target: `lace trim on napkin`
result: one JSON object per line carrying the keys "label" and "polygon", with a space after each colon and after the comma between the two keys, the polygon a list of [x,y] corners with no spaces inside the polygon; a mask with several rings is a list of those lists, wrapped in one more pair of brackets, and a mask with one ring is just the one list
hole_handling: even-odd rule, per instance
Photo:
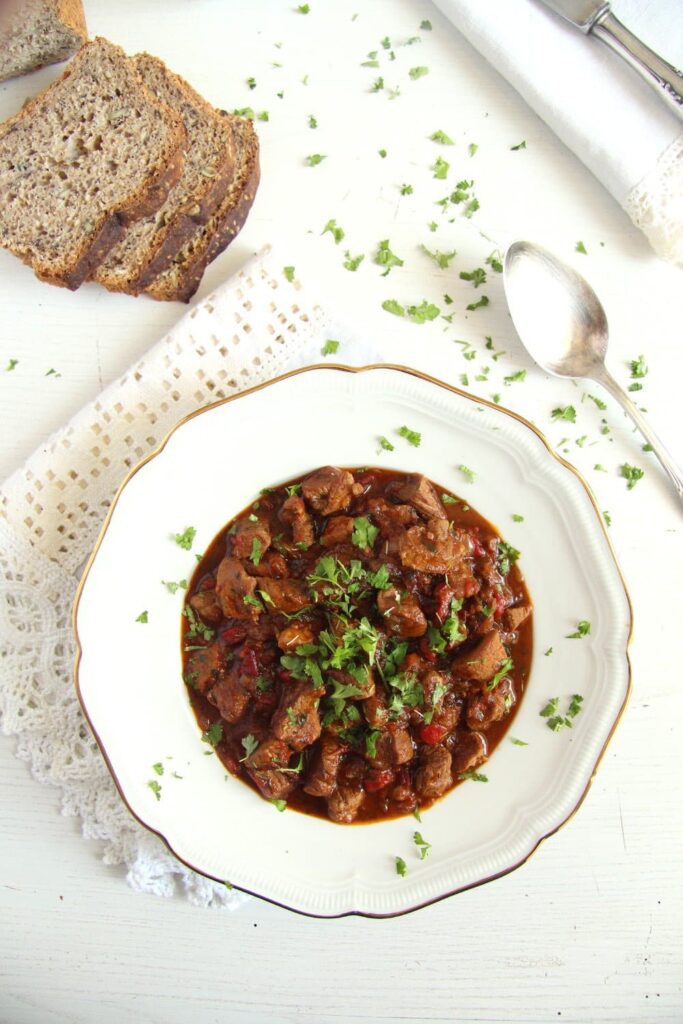
{"label": "lace trim on napkin", "polygon": [[127,866],[127,879],[136,890],[172,896],[178,879],[192,902],[206,906],[238,907],[247,897],[195,874],[170,855],[163,844],[130,816],[116,789],[83,716],[73,686],[74,647],[71,628],[71,608],[82,565],[93,547],[112,497],[129,469],[157,446],[171,427],[187,413],[277,375],[294,364],[301,364],[326,325],[324,314],[299,284],[291,284],[267,267],[267,250],[214,293],[187,313],[171,332],[124,375],[49,440],[0,489],[0,723],[5,734],[17,737],[17,756],[29,762],[37,780],[61,787],[63,813],[80,816],[84,836],[101,840],[105,864]]}
{"label": "lace trim on napkin", "polygon": [[662,153],[655,167],[630,193],[623,204],[625,210],[635,225],[644,232],[655,252],[664,259],[683,266],[683,134]]}

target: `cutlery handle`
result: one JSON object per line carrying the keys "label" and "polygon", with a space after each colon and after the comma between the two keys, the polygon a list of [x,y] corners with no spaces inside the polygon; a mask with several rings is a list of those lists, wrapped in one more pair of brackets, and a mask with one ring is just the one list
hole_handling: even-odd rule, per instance
{"label": "cutlery handle", "polygon": [[604,15],[598,19],[592,29],[592,33],[609,46],[643,77],[663,98],[673,113],[683,120],[683,74],[660,57],[625,27],[608,9]]}
{"label": "cutlery handle", "polygon": [[640,432],[651,446],[654,453],[670,478],[678,494],[679,499],[683,500],[683,474],[658,436],[645,419],[638,408],[611,375],[606,370],[595,378],[622,406],[631,417]]}

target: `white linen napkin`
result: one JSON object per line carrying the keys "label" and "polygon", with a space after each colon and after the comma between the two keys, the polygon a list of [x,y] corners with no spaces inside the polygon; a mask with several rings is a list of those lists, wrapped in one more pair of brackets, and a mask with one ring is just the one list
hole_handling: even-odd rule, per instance
{"label": "white linen napkin", "polygon": [[[516,90],[617,199],[660,256],[683,266],[683,132],[680,123],[653,90],[599,39],[586,36],[534,0],[435,0],[436,5],[465,37]],[[614,12],[637,35],[652,20],[656,36],[667,39],[667,52],[658,51],[672,63],[683,62],[683,11],[679,0],[619,0],[613,4]],[[642,40],[658,50],[657,42],[651,37]]]}
{"label": "white linen napkin", "polygon": [[80,709],[73,684],[74,644],[71,623],[71,607],[84,562],[93,547],[113,495],[131,467],[160,444],[166,433],[186,414],[217,399],[233,394],[294,368],[322,361],[321,348],[326,339],[341,339],[344,362],[357,365],[381,360],[379,350],[344,326],[331,321],[314,296],[299,280],[288,281],[281,270],[284,260],[266,249],[181,318],[171,331],[122,376],[35,451],[26,464],[0,485],[0,725],[3,732],[16,738],[16,755],[30,764],[36,780],[61,788],[63,813],[80,817],[85,838],[99,839],[105,863],[126,866],[129,885],[138,890],[170,897],[178,881],[193,904],[234,909],[248,897],[192,872],[171,855],[160,840],[136,823],[121,800]]}

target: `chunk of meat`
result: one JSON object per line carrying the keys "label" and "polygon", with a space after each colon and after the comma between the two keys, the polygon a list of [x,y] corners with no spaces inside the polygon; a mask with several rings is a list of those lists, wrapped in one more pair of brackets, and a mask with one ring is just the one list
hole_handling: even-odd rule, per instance
{"label": "chunk of meat", "polygon": [[413,474],[406,477],[404,482],[395,492],[397,497],[411,505],[426,519],[448,519],[442,502],[433,486],[427,478],[419,474]]}
{"label": "chunk of meat", "polygon": [[284,501],[279,512],[279,516],[282,521],[291,527],[292,539],[295,544],[307,547],[311,546],[315,540],[313,524],[311,517],[306,508],[303,499],[298,495],[293,495]]}
{"label": "chunk of meat", "polygon": [[376,498],[368,502],[367,509],[368,513],[379,528],[382,537],[392,537],[400,533],[407,526],[420,522],[414,509],[408,505],[394,505],[389,503],[382,498]]}
{"label": "chunk of meat", "polygon": [[504,678],[492,691],[488,691],[485,686],[470,693],[467,700],[467,724],[471,730],[485,730],[492,724],[500,720],[507,714],[514,703],[514,692],[510,678]]}
{"label": "chunk of meat", "polygon": [[288,577],[288,569],[286,561],[282,554],[272,551],[268,551],[260,561],[258,565],[254,565],[251,561],[247,561],[244,566],[249,575],[256,577],[271,577],[277,579]]}
{"label": "chunk of meat", "polygon": [[299,621],[295,621],[286,627],[277,634],[277,641],[278,645],[283,652],[288,653],[295,652],[298,646],[315,642],[316,638],[316,634],[312,627]]}
{"label": "chunk of meat", "polygon": [[341,823],[350,823],[354,821],[360,809],[364,796],[364,789],[346,785],[342,785],[327,799],[328,815],[334,821]]}
{"label": "chunk of meat", "polygon": [[408,729],[398,728],[390,732],[392,748],[392,758],[393,764],[397,766],[405,764],[412,760],[414,753],[414,747],[412,738]]}
{"label": "chunk of meat", "polygon": [[220,622],[223,617],[223,613],[215,590],[211,589],[198,592],[190,597],[189,603],[192,608],[200,617],[203,621],[214,625]]}
{"label": "chunk of meat", "polygon": [[266,552],[271,542],[270,529],[265,521],[258,519],[254,521],[247,518],[238,520],[232,539],[232,553],[235,558],[242,559],[251,559],[253,554],[253,560],[256,565],[262,556]]}
{"label": "chunk of meat", "polygon": [[389,633],[409,638],[423,636],[427,629],[427,621],[416,598],[410,595],[403,596],[393,587],[379,592],[377,596],[377,607],[384,620],[385,625]]}
{"label": "chunk of meat", "polygon": [[443,702],[437,708],[432,719],[432,722],[442,727],[448,732],[452,732],[457,726],[461,717],[462,705],[452,693],[447,693],[443,699]]}
{"label": "chunk of meat", "polygon": [[222,652],[219,644],[215,643],[207,647],[202,647],[189,653],[188,662],[188,671],[185,678],[192,687],[200,692],[205,693],[219,678],[224,665]]}
{"label": "chunk of meat", "polygon": [[354,529],[354,518],[347,516],[340,515],[330,518],[320,539],[320,543],[326,547],[331,547],[350,542],[351,537]]}
{"label": "chunk of meat", "polygon": [[253,598],[256,587],[256,580],[249,576],[240,562],[236,558],[225,556],[218,567],[216,579],[216,591],[223,613],[227,617],[242,619],[254,619],[260,614],[261,608],[246,602],[244,598]]}
{"label": "chunk of meat", "polygon": [[415,787],[421,801],[434,799],[442,795],[451,786],[451,753],[443,746],[440,745],[423,749],[420,756],[420,764],[415,777]]}
{"label": "chunk of meat", "polygon": [[227,671],[223,673],[208,695],[210,702],[216,706],[222,717],[231,724],[238,722],[244,715],[251,702],[251,696],[240,663],[236,661],[232,663]]}
{"label": "chunk of meat", "polygon": [[451,531],[449,522],[445,519],[432,519],[425,525],[420,525],[409,528],[399,537],[398,550],[402,564],[406,567],[433,574],[451,573],[459,567],[470,552],[469,535],[464,531]]}
{"label": "chunk of meat", "polygon": [[478,767],[487,757],[487,748],[485,738],[478,732],[467,731],[458,734],[457,739],[452,751],[452,769],[455,776]]}
{"label": "chunk of meat", "polygon": [[263,577],[259,582],[259,589],[264,591],[270,599],[267,603],[270,610],[275,609],[290,614],[298,611],[310,604],[311,600],[306,586],[303,581],[290,579],[278,580]]}
{"label": "chunk of meat", "polygon": [[322,736],[309,770],[307,780],[303,787],[304,791],[312,796],[327,797],[331,796],[337,785],[337,777],[341,762],[349,746],[332,735],[325,732]]}
{"label": "chunk of meat", "polygon": [[528,605],[521,605],[515,607],[509,608],[505,613],[503,621],[505,628],[508,632],[512,632],[518,630],[519,626],[526,620],[531,612],[531,607]]}
{"label": "chunk of meat", "polygon": [[451,663],[451,669],[456,676],[478,682],[487,682],[491,680],[508,656],[498,630],[492,629],[471,649],[455,656]]}
{"label": "chunk of meat", "polygon": [[257,748],[244,762],[246,770],[258,787],[262,795],[268,800],[285,799],[296,786],[296,775],[278,770],[278,766],[286,767],[291,755],[291,751],[287,744],[275,737],[271,736],[262,741]]}
{"label": "chunk of meat", "polygon": [[321,733],[321,725],[317,707],[320,696],[324,693],[324,689],[313,689],[307,680],[283,687],[280,703],[271,720],[271,726],[274,736],[285,742],[295,751],[299,751],[310,745],[318,739]]}
{"label": "chunk of meat", "polygon": [[374,694],[367,699],[363,701],[363,711],[368,724],[374,729],[381,729],[385,727],[389,719],[389,716],[385,696],[383,691],[377,688]]}
{"label": "chunk of meat", "polygon": [[336,467],[328,466],[318,470],[305,479],[302,484],[302,489],[304,497],[311,507],[321,515],[329,515],[347,508],[353,497],[362,493],[363,489],[362,484],[356,484],[351,473]]}

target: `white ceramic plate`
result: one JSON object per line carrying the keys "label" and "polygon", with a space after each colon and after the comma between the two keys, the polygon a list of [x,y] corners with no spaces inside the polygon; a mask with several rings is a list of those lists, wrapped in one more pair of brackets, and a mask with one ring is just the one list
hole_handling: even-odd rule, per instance
{"label": "white ceramic plate", "polygon": [[[180,859],[200,872],[298,911],[325,917],[356,913],[383,917],[402,913],[504,874],[525,861],[543,839],[559,828],[580,804],[628,696],[630,675],[627,648],[631,625],[630,603],[595,501],[579,475],[553,453],[539,433],[521,418],[419,374],[392,366],[355,370],[326,366],[296,372],[183,420],[155,454],[135,469],[119,492],[87,569],[74,612],[80,652],[76,675],[80,699],[125,802],[143,824],[161,836]],[[534,603],[534,651],[529,685],[510,732],[529,745],[517,746],[506,736],[485,767],[488,783],[465,782],[424,813],[420,831],[433,846],[423,862],[411,838],[417,824],[412,817],[359,826],[344,826],[291,811],[280,812],[226,772],[216,756],[207,756],[181,677],[180,619],[183,591],[171,596],[160,581],[191,577],[197,552],[264,487],[285,481],[323,464],[384,466],[423,473],[472,504],[522,553],[519,563]],[[574,692],[584,696],[583,710],[570,730],[553,733],[539,713],[550,697],[560,696],[563,709]],[[193,552],[182,551],[171,538],[190,524],[198,530]],[[403,424],[422,433],[421,447],[412,447],[396,433]],[[589,637],[566,639],[582,619],[592,623]],[[396,446],[393,452],[379,451],[378,435],[387,435]],[[395,856],[404,857],[409,872],[402,878],[395,871]],[[456,468],[462,463],[477,471],[472,484]],[[146,625],[135,620],[143,609],[149,613]],[[161,777],[151,767],[159,761],[165,766]],[[161,785],[158,801],[148,781]]]}

